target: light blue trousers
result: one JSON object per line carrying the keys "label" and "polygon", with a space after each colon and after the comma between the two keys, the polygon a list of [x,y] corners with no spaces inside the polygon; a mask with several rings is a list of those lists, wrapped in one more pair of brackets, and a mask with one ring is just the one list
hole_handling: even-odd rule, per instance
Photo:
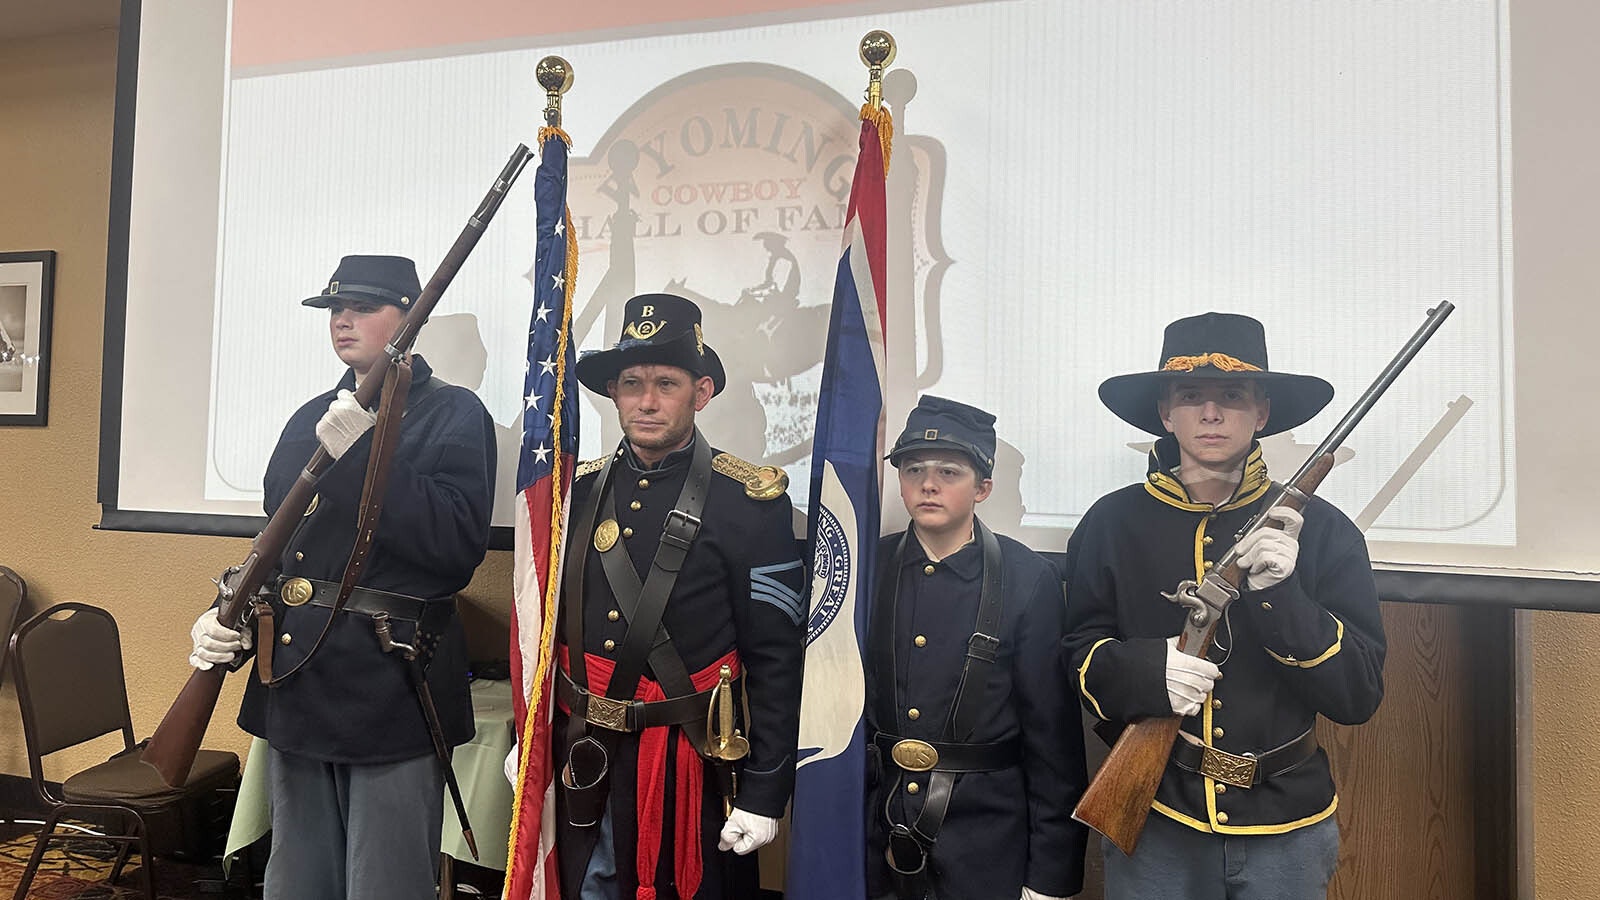
{"label": "light blue trousers", "polygon": [[1328,884],[1338,866],[1339,832],[1334,816],[1310,826],[1278,835],[1225,835],[1201,833],[1152,811],[1133,857],[1126,856],[1108,841],[1102,841],[1107,900],[1318,900],[1326,900]]}
{"label": "light blue trousers", "polygon": [[273,830],[264,888],[264,900],[435,900],[443,813],[443,775],[433,754],[389,764],[333,764],[271,750],[269,776]]}

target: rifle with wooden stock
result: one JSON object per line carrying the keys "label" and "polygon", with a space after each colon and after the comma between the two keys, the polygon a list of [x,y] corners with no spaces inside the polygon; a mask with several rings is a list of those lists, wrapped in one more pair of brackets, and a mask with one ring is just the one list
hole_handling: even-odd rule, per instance
{"label": "rifle with wooden stock", "polygon": [[[1162,595],[1186,609],[1185,625],[1177,644],[1179,651],[1203,658],[1228,607],[1239,598],[1246,572],[1238,565],[1238,547],[1245,537],[1259,529],[1277,527],[1267,515],[1276,506],[1301,511],[1334,465],[1334,452],[1437,330],[1455,306],[1442,300],[1369,388],[1287,483],[1274,486],[1264,507],[1235,536],[1235,544],[1201,580],[1183,580],[1173,591]],[[1126,725],[1075,809],[1074,818],[1101,833],[1127,855],[1134,852],[1181,728],[1181,716],[1139,718]]]}
{"label": "rifle with wooden stock", "polygon": [[[246,559],[216,578],[219,623],[235,631],[247,627],[252,601],[275,568],[316,494],[318,482],[335,460],[320,446],[264,528],[254,539]],[[365,408],[373,408],[392,368],[402,363],[434,307],[467,259],[532,154],[520,143],[385,347],[386,360],[377,365],[361,380],[354,397]],[[205,670],[195,669],[142,751],[141,760],[155,768],[166,785],[181,787],[186,781],[216,704],[227,668],[217,665]]]}

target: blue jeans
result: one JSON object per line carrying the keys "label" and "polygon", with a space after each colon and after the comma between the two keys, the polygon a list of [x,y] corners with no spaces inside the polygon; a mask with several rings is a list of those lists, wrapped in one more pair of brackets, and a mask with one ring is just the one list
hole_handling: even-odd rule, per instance
{"label": "blue jeans", "polygon": [[1126,856],[1108,841],[1102,841],[1107,900],[1163,900],[1176,897],[1185,900],[1326,900],[1328,883],[1338,866],[1339,832],[1335,816],[1291,832],[1269,835],[1224,835],[1199,832],[1152,811],[1133,857]]}

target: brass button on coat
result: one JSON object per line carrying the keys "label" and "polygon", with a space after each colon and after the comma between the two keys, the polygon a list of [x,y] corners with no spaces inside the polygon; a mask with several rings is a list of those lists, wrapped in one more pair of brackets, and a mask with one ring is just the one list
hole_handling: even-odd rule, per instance
{"label": "brass button on coat", "polygon": [[1262,610],[1268,611],[1272,611],[1272,606],[1270,602],[1266,601],[1262,601],[1260,605]]}
{"label": "brass button on coat", "polygon": [[292,640],[292,635],[289,633],[285,633],[280,636],[280,643],[286,646],[291,644]]}
{"label": "brass button on coat", "polygon": [[608,621],[615,622],[619,620],[620,614],[618,610],[615,609],[608,611],[607,616]]}
{"label": "brass button on coat", "polygon": [[1213,738],[1220,738],[1224,737],[1225,733],[1224,729],[1219,726],[1212,729]]}
{"label": "brass button on coat", "polygon": [[1219,782],[1215,784],[1215,793],[1219,795],[1227,793],[1227,785],[1223,783]]}
{"label": "brass button on coat", "polygon": [[924,574],[930,576],[934,574],[936,570],[935,565],[929,564],[924,567]]}
{"label": "brass button on coat", "polygon": [[1203,568],[1207,571],[1211,570],[1214,566],[1214,562],[1210,560],[1205,560],[1203,563]]}
{"label": "brass button on coat", "polygon": [[299,551],[295,552],[295,559],[298,561],[303,561],[304,557],[304,553]]}
{"label": "brass button on coat", "polygon": [[907,717],[912,720],[916,720],[920,718],[920,710],[916,708],[911,708],[907,710]]}
{"label": "brass button on coat", "polygon": [[927,642],[927,638],[923,635],[915,635],[913,642],[916,647],[920,648],[925,646]]}
{"label": "brass button on coat", "polygon": [[625,527],[622,532],[622,536],[625,538],[629,538],[633,536],[634,530],[630,527]]}
{"label": "brass button on coat", "polygon": [[635,500],[630,503],[630,509],[636,511],[640,510],[643,507],[640,501]]}
{"label": "brass button on coat", "polygon": [[640,478],[637,483],[638,488],[643,489],[647,489],[650,484],[649,480],[646,478]]}
{"label": "brass button on coat", "polygon": [[611,639],[607,639],[603,644],[605,651],[613,651],[616,645],[615,641]]}
{"label": "brass button on coat", "polygon": [[917,794],[920,790],[920,785],[916,782],[909,782],[906,787],[907,794]]}
{"label": "brass button on coat", "polygon": [[1214,540],[1212,536],[1206,534],[1203,538],[1203,544],[1208,546],[1212,544]]}
{"label": "brass button on coat", "polygon": [[1213,710],[1220,710],[1223,706],[1223,702],[1219,699],[1213,698],[1211,704]]}
{"label": "brass button on coat", "polygon": [[1219,810],[1216,815],[1216,822],[1221,825],[1225,825],[1229,822],[1229,817],[1227,813]]}

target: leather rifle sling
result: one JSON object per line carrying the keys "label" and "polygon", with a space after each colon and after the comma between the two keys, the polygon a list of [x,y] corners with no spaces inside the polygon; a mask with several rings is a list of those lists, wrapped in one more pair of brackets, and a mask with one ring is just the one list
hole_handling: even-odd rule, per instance
{"label": "leather rifle sling", "polygon": [[[273,686],[291,677],[311,660],[324,643],[338,614],[357,584],[373,544],[387,489],[387,477],[399,440],[399,434],[410,391],[412,373],[408,353],[406,358],[393,362],[385,376],[377,418],[372,428],[372,445],[365,473],[357,523],[356,535],[348,562],[341,578],[340,590],[319,635],[306,655],[289,671],[275,677],[272,671],[272,637],[260,642],[258,652],[258,674],[263,683]],[[418,392],[418,399],[432,393],[431,389]]]}
{"label": "leather rifle sling", "polygon": [[[703,510],[711,476],[711,449],[703,436],[696,432],[695,447],[685,481],[672,511],[668,515],[649,571],[642,583],[628,553],[619,541],[600,554],[605,574],[628,625],[606,695],[612,699],[631,700],[648,665],[669,698],[695,694],[690,674],[660,622],[683,562],[700,529],[699,518]],[[606,492],[615,516],[614,492]]]}

